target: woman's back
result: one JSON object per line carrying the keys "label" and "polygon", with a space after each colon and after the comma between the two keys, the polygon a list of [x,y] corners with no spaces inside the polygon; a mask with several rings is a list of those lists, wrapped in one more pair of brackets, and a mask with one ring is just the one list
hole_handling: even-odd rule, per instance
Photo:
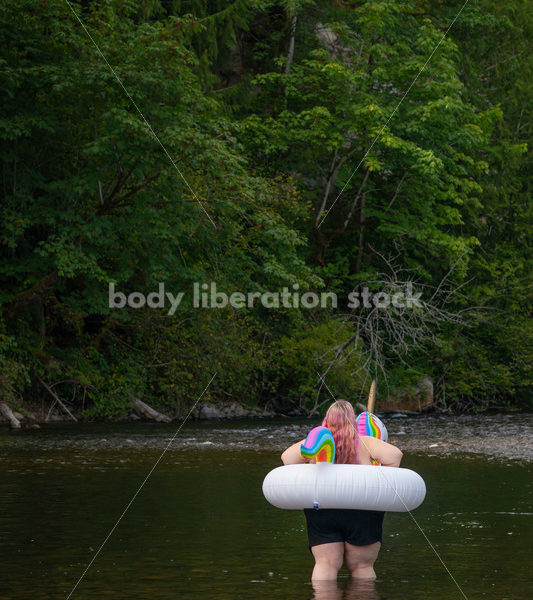
{"label": "woman's back", "polygon": [[[315,558],[315,565],[312,577],[313,581],[320,580],[335,579],[344,559],[347,567],[354,577],[369,579],[376,578],[373,566],[381,545],[384,512],[380,511],[332,509],[304,509],[306,519],[309,542],[309,546]],[[322,423],[332,433],[335,443],[335,462],[347,464],[372,465],[372,459],[383,466],[398,467],[403,454],[398,448],[379,439],[367,436],[360,436],[356,429],[356,418],[352,407],[348,402],[340,400],[330,406]],[[301,446],[306,440],[301,440],[285,450],[281,456],[282,461],[285,465],[311,462],[316,462],[301,455]]]}

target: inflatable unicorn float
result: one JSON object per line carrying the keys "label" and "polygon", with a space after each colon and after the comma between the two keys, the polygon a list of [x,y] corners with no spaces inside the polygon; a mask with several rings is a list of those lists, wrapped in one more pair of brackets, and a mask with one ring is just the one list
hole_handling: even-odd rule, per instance
{"label": "inflatable unicorn float", "polygon": [[[331,430],[321,426],[311,430],[301,448],[302,456],[316,460],[315,464],[295,464],[278,467],[269,472],[263,481],[263,494],[270,503],[278,508],[298,510],[307,508],[324,509],[353,509],[383,511],[408,512],[416,508],[423,502],[426,492],[425,484],[421,476],[409,469],[396,467],[386,467],[378,465],[334,464],[335,456],[335,443]],[[387,441],[388,435],[385,425],[372,413],[375,395],[375,385],[373,381],[366,411],[357,416],[356,427],[360,435],[372,436]]]}

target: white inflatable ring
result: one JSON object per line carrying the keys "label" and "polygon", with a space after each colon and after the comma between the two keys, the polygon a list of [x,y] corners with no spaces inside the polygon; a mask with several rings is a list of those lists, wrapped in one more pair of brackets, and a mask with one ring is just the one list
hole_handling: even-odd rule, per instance
{"label": "white inflatable ring", "polygon": [[279,508],[296,510],[308,508],[333,509],[353,509],[404,512],[415,509],[423,502],[426,492],[425,484],[421,476],[409,469],[366,465],[338,464],[321,462],[314,464],[295,464],[278,467],[268,473],[263,482],[263,492],[267,500],[273,505]]}

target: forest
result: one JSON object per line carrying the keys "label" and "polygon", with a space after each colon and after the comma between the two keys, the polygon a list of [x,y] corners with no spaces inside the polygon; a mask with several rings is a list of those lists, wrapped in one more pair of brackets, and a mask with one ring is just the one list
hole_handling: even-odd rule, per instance
{"label": "forest", "polygon": [[[319,413],[333,395],[363,403],[372,380],[377,380],[378,404],[416,394],[422,380],[430,380],[435,410],[461,412],[532,408],[531,366],[533,362],[531,216],[532,11],[526,0],[491,1],[397,0],[4,0],[0,6],[0,157],[1,161],[0,278],[0,401],[17,411],[47,409],[53,403],[81,419],[113,419],[129,413],[133,397],[173,417],[184,417],[199,398],[215,406],[230,403],[281,414]],[[338,305],[306,306],[300,303],[241,302],[241,294],[272,295],[282,291],[335,296]],[[210,290],[212,285],[240,301],[220,308],[195,305],[194,290]],[[376,306],[376,295],[406,294],[406,290],[420,301]],[[374,294],[372,302],[350,303],[347,298],[368,289]],[[183,296],[170,312],[170,298]]]}

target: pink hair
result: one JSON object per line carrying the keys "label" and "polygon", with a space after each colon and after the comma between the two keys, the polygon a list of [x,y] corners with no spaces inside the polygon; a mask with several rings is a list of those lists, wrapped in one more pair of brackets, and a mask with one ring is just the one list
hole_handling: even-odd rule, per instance
{"label": "pink hair", "polygon": [[356,429],[356,418],[354,410],[351,404],[344,400],[338,400],[331,405],[327,411],[321,426],[327,427],[332,432],[335,443],[335,463],[340,464],[358,464],[358,457],[359,435]]}

